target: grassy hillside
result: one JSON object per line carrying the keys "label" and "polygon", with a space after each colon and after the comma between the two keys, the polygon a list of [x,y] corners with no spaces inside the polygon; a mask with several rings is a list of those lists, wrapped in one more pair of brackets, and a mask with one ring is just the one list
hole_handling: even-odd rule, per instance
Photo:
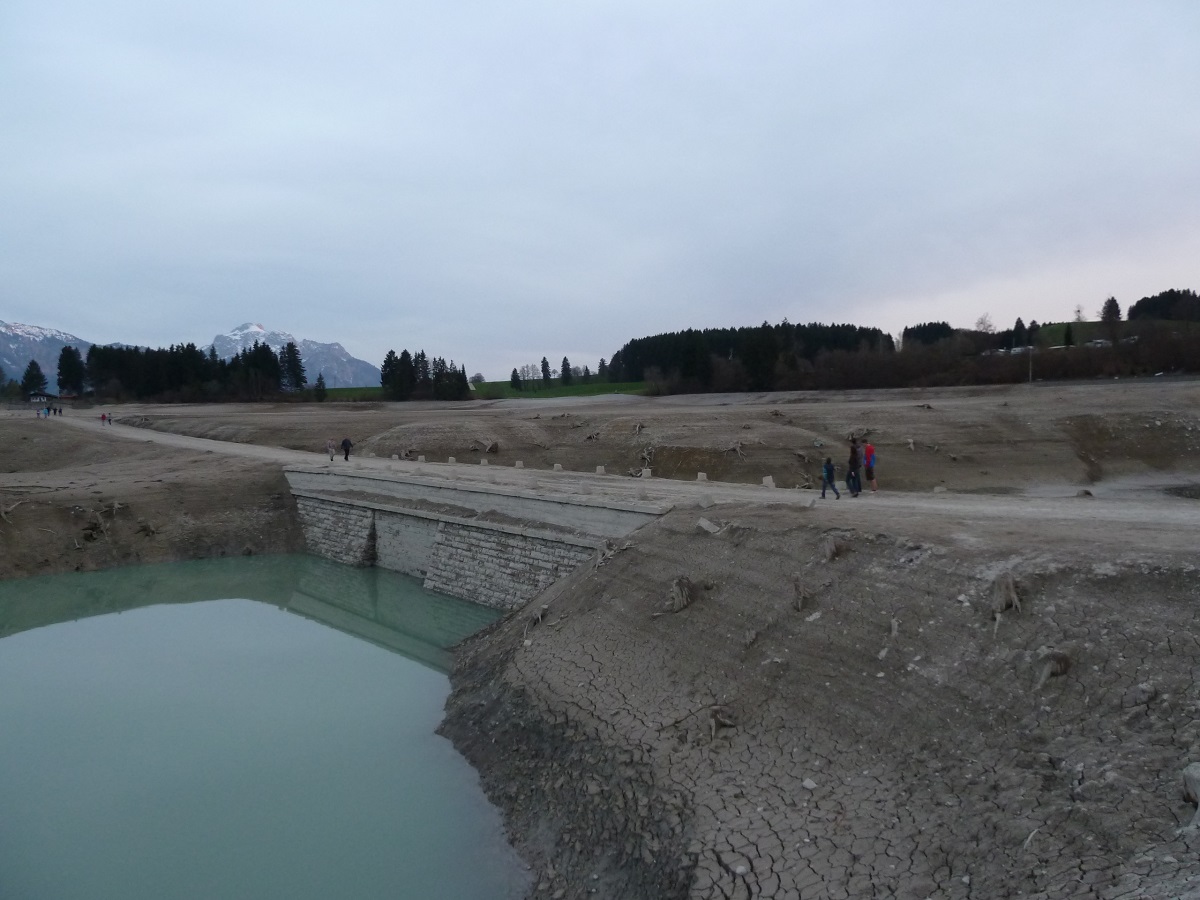
{"label": "grassy hillside", "polygon": [[564,387],[556,379],[550,387],[542,388],[540,382],[522,391],[515,390],[508,381],[500,382],[485,382],[476,386],[476,396],[480,399],[539,399],[565,397],[590,396],[605,394],[639,394],[646,388],[644,382],[631,382],[615,383],[595,381],[585,384],[574,384]]}

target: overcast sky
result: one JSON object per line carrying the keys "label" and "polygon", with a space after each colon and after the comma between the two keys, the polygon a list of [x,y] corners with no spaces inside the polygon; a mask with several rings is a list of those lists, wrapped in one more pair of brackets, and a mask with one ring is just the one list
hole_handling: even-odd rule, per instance
{"label": "overcast sky", "polygon": [[906,325],[941,320],[969,328],[985,312],[997,323],[1067,320],[1078,303],[1092,316],[1110,293],[1123,305],[1171,287],[1200,289],[1200,2],[1164,2],[897,3],[715,2],[355,0],[5,0],[0,5],[0,319],[58,328],[95,342],[204,343],[244,321],[343,346],[377,365],[388,349],[426,349],[496,378],[543,356],[593,366],[632,338],[671,330],[779,322],[849,322],[897,333]]}

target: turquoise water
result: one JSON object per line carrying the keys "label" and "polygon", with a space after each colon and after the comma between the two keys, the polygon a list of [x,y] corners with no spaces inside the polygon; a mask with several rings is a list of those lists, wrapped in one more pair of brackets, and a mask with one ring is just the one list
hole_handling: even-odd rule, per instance
{"label": "turquoise water", "polygon": [[446,647],[495,619],[491,611],[424,592],[416,581],[377,569],[353,569],[305,556],[204,561],[0,583],[0,897],[22,900],[91,900],[409,898],[506,898],[522,896],[528,876],[503,838],[499,813],[484,799],[473,770],[435,731],[448,690]]}

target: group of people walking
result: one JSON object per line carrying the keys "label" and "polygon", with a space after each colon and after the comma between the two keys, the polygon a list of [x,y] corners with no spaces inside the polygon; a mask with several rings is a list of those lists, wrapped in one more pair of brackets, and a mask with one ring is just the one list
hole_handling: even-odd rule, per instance
{"label": "group of people walking", "polygon": [[[864,476],[872,492],[877,492],[878,486],[875,475],[876,451],[872,443],[860,444],[856,437],[852,437],[850,441],[849,459],[847,463],[845,481],[847,490],[851,497],[856,497],[862,492]],[[840,500],[840,494],[835,481],[836,468],[831,457],[827,457],[822,468],[821,498],[825,499],[827,488],[833,490],[836,498]]]}
{"label": "group of people walking", "polygon": [[[344,459],[348,462],[350,451],[354,443],[346,436],[341,442],[340,447],[344,455]],[[332,438],[327,440],[326,445],[326,450],[329,456],[330,462],[334,459],[339,445],[335,444],[335,442]]]}

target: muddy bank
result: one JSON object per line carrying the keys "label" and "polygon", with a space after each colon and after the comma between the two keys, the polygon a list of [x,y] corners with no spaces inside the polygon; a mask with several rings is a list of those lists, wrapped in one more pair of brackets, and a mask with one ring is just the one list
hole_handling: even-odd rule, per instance
{"label": "muddy bank", "polygon": [[[553,589],[528,609],[549,605],[540,624],[518,613],[464,647],[443,729],[479,770],[492,798],[508,812],[517,844],[538,871],[534,896],[691,897],[1107,897],[1200,895],[1196,833],[1180,832],[1196,811],[1182,796],[1181,770],[1199,757],[1200,573],[1192,564],[1135,551],[1096,561],[1087,549],[1042,551],[1019,539],[987,546],[929,542],[915,530],[887,534],[838,529],[762,507],[707,510],[720,533],[697,532],[697,512],[680,510],[644,529],[611,561]],[[684,574],[701,586],[693,603],[665,615],[673,579]],[[1019,607],[995,600],[993,583],[1004,572],[1015,573]]]}
{"label": "muddy bank", "polygon": [[288,486],[278,465],[184,451],[88,433],[56,421],[8,416],[3,422],[4,436],[0,459],[0,578],[100,569],[127,564],[250,554],[304,552],[304,543]]}

